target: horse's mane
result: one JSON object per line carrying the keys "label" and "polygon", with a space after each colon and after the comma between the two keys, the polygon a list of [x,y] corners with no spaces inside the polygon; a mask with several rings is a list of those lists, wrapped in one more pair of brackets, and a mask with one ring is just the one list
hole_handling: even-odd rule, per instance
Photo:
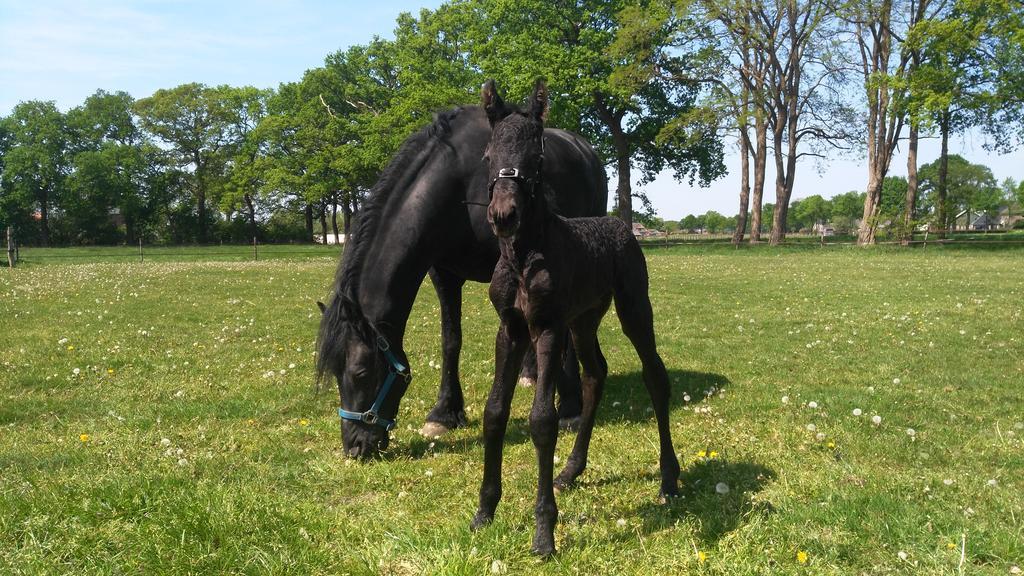
{"label": "horse's mane", "polygon": [[374,342],[373,328],[366,319],[359,304],[358,294],[362,267],[371,242],[378,229],[383,211],[392,195],[407,188],[432,156],[439,145],[448,146],[452,128],[451,123],[464,108],[458,108],[436,114],[432,123],[406,139],[381,174],[369,193],[354,221],[354,231],[345,245],[332,288],[332,294],[323,310],[317,342],[317,382],[321,384],[328,370],[340,376],[344,341],[349,330],[353,331],[367,342]]}

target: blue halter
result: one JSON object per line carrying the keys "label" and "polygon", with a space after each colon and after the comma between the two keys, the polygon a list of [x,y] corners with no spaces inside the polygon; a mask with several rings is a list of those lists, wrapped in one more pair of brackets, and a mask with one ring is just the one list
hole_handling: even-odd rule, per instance
{"label": "blue halter", "polygon": [[374,402],[370,408],[363,413],[349,411],[339,407],[338,413],[341,419],[362,422],[368,425],[375,425],[383,427],[387,432],[395,427],[396,421],[379,417],[379,411],[397,376],[401,375],[408,381],[411,377],[406,368],[395,356],[390,350],[390,345],[384,336],[377,334],[377,349],[381,351],[388,363],[388,374]]}

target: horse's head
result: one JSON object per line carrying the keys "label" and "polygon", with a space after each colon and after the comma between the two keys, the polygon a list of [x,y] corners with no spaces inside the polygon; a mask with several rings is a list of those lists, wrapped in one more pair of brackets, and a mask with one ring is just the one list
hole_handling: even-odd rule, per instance
{"label": "horse's head", "polygon": [[543,81],[537,80],[526,110],[507,106],[498,94],[493,80],[488,80],[482,88],[482,102],[492,128],[491,138],[484,155],[489,165],[489,203],[487,211],[487,218],[496,236],[506,238],[513,236],[518,229],[523,213],[533,201],[543,201],[540,188],[544,146],[543,142],[544,120],[548,105],[548,91]]}
{"label": "horse's head", "polygon": [[336,379],[341,401],[340,416],[344,450],[350,457],[363,458],[373,457],[388,446],[390,429],[395,425],[399,402],[407,389],[410,377],[406,359],[400,351],[391,349],[389,339],[375,326],[368,321],[355,304],[336,294],[323,310],[318,342],[318,373],[321,380],[330,372]]}

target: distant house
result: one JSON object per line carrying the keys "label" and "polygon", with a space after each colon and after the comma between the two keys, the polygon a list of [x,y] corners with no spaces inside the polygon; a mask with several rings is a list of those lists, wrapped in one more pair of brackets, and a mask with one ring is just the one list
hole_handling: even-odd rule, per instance
{"label": "distant house", "polygon": [[[343,244],[345,241],[345,234],[340,234],[336,235],[332,233],[327,234],[327,244]],[[315,244],[323,244],[324,238],[324,234],[314,234],[313,236]]]}
{"label": "distant house", "polygon": [[997,220],[983,212],[966,209],[959,212],[954,219],[954,230],[989,231],[997,228]]}
{"label": "distant house", "polygon": [[665,233],[659,230],[648,229],[642,223],[632,223],[632,233],[637,239],[641,239],[655,237],[660,237],[665,235]]}
{"label": "distant house", "polygon": [[1019,221],[1024,220],[1024,215],[1016,214],[1011,214],[1010,207],[1007,206],[1002,208],[999,212],[996,221],[997,226],[1003,229],[1012,229]]}
{"label": "distant house", "polygon": [[830,237],[835,235],[835,231],[833,227],[829,224],[821,222],[816,222],[812,229],[812,233],[817,236],[823,236]]}

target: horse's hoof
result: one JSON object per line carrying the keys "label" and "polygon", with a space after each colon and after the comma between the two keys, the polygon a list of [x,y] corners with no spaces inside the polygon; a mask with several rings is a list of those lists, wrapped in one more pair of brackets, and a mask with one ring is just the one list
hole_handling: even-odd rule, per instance
{"label": "horse's hoof", "polygon": [[554,555],[556,551],[553,541],[536,542],[536,539],[531,549],[531,553],[544,559],[548,559]]}
{"label": "horse's hoof", "polygon": [[575,417],[567,418],[559,418],[559,428],[562,430],[573,432],[577,431],[579,428],[581,420],[580,415]]}
{"label": "horse's hoof", "polygon": [[523,376],[518,381],[519,386],[524,387],[531,387],[535,385],[536,381],[534,378],[527,377]]}
{"label": "horse's hoof", "polygon": [[450,428],[440,423],[427,421],[420,430],[421,435],[429,439],[435,439],[447,434],[450,430]]}

